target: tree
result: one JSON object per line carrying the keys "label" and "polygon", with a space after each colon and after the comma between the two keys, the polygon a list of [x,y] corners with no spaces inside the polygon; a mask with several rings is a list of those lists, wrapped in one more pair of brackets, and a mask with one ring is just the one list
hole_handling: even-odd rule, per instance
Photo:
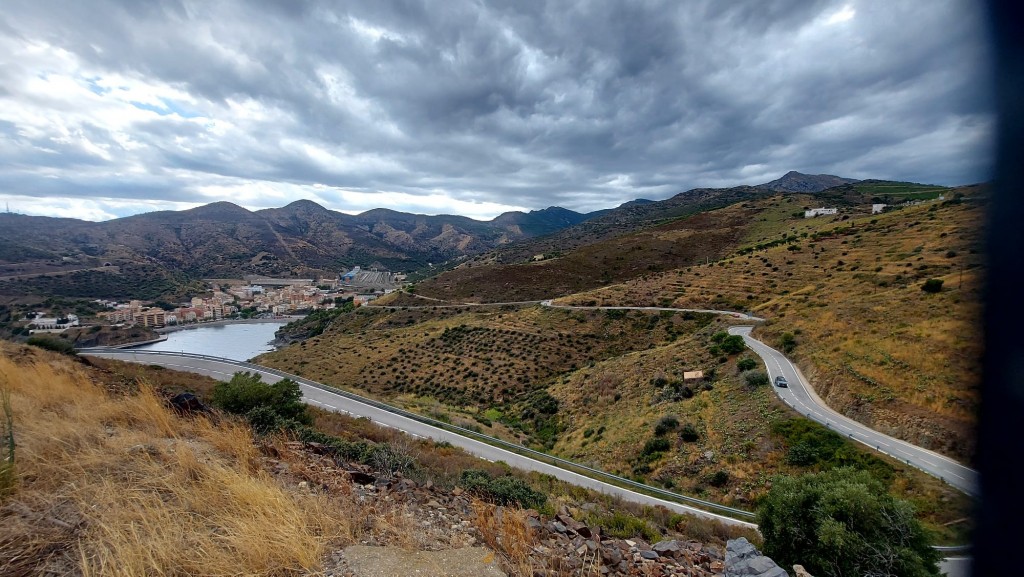
{"label": "tree", "polygon": [[840,468],[796,477],[779,476],[772,480],[772,488],[760,504],[757,521],[764,540],[764,552],[782,566],[801,563],[813,574],[844,576],[877,575],[896,575],[914,577],[938,576],[939,553],[931,547],[924,529],[914,517],[913,508],[908,502],[892,497],[883,485],[868,473],[850,468]]}
{"label": "tree", "polygon": [[932,278],[925,281],[921,287],[922,290],[928,293],[937,293],[941,291],[944,283],[943,279],[936,279]]}
{"label": "tree", "polygon": [[720,349],[727,354],[737,354],[741,352],[745,349],[745,344],[742,336],[738,335],[727,335],[720,343]]}
{"label": "tree", "polygon": [[737,364],[738,370],[742,372],[751,370],[756,368],[757,364],[755,360],[751,358],[747,357],[739,360]]}

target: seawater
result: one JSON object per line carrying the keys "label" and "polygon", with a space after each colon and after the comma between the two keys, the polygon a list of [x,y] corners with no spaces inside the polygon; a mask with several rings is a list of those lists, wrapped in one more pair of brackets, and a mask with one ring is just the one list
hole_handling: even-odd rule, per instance
{"label": "seawater", "polygon": [[180,352],[210,355],[240,361],[247,361],[258,355],[275,349],[272,343],[275,337],[275,332],[286,322],[269,322],[231,324],[211,326],[200,326],[168,333],[167,340],[137,347],[137,350]]}

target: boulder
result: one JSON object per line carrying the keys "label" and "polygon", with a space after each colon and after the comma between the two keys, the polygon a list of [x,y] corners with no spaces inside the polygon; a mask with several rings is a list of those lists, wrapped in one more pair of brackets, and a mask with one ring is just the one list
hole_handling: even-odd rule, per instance
{"label": "boulder", "polygon": [[188,393],[181,393],[169,399],[169,403],[173,409],[180,414],[185,415],[196,413],[204,413],[210,410],[194,394]]}
{"label": "boulder", "polygon": [[652,549],[663,556],[672,557],[682,549],[681,544],[676,540],[665,540],[657,543],[652,546]]}
{"label": "boulder", "polygon": [[798,564],[793,566],[794,577],[814,577],[801,565]]}
{"label": "boulder", "polygon": [[727,542],[724,577],[789,577],[787,572],[776,564],[773,560],[763,555],[744,537],[736,539]]}

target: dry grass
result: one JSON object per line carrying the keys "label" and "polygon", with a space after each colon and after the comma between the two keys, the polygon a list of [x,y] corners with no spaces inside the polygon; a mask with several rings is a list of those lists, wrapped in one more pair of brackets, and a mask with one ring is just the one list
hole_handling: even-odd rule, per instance
{"label": "dry grass", "polygon": [[33,574],[50,571],[60,574],[109,575],[178,575],[301,574],[317,570],[329,542],[351,539],[353,529],[346,511],[321,496],[287,490],[258,468],[259,456],[247,429],[231,423],[213,424],[206,419],[180,419],[145,385],[129,398],[108,393],[72,361],[45,354],[29,353],[7,346],[0,357],[0,370],[10,387],[18,446],[18,488],[0,510],[0,574],[9,575]]}
{"label": "dry grass", "polygon": [[[756,334],[776,346],[783,332],[795,333],[799,344],[792,354],[825,401],[835,408],[879,430],[966,461],[972,452],[981,344],[978,325],[983,256],[979,253],[983,207],[974,201],[958,205],[925,204],[886,214],[857,216],[849,219],[784,219],[786,202],[764,211],[766,220],[751,228],[750,245],[786,234],[797,238],[790,249],[786,244],[723,259],[719,262],[646,277],[567,298],[565,302],[625,305],[669,304],[680,307],[710,307],[752,311],[769,320]],[[919,288],[928,277],[945,280],[944,291],[932,296]]]}
{"label": "dry grass", "polygon": [[527,524],[525,510],[500,507],[475,499],[472,504],[474,524],[479,531],[483,540],[490,548],[501,555],[504,568],[514,577],[532,577],[534,573],[530,561],[534,538],[533,532]]}

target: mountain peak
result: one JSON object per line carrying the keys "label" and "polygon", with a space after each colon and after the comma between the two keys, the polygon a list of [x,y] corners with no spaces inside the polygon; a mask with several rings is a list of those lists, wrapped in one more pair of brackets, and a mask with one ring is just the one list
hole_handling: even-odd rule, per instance
{"label": "mountain peak", "polygon": [[806,174],[791,170],[778,179],[755,186],[757,188],[780,192],[819,192],[826,189],[859,181],[852,179],[826,174]]}

